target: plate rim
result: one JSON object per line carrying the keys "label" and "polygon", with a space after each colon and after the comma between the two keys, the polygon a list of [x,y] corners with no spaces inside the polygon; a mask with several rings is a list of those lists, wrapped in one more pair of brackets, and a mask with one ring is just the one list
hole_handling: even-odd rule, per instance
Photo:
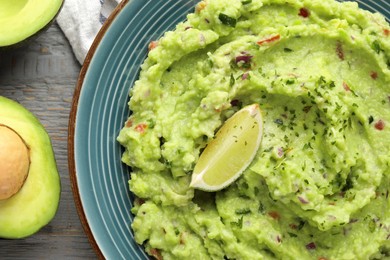
{"label": "plate rim", "polygon": [[68,124],[68,163],[70,182],[75,205],[84,232],[87,236],[89,243],[99,259],[106,259],[92,232],[92,229],[87,219],[84,209],[79,190],[77,177],[75,155],[75,132],[77,115],[80,96],[86,75],[92,59],[106,32],[110,27],[117,16],[131,0],[122,0],[112,12],[103,24],[93,41],[80,70],[72,100]]}

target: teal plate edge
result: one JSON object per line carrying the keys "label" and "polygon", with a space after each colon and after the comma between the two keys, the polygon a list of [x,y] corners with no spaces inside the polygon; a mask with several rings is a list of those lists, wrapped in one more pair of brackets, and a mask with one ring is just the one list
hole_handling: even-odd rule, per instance
{"label": "teal plate edge", "polygon": [[[69,122],[68,148],[70,177],[77,210],[84,229],[93,248],[100,259],[149,259],[142,247],[136,244],[130,227],[133,217],[130,212],[132,205],[133,197],[128,188],[129,169],[121,161],[122,148],[115,140],[124,123],[129,115],[128,106],[130,88],[138,77],[141,65],[147,54],[147,47],[150,41],[160,38],[164,32],[173,29],[176,24],[184,20],[187,14],[193,11],[198,0],[124,0],[117,7],[105,23],[97,36],[84,62],[75,91]],[[369,11],[382,13],[390,21],[390,4],[385,0],[357,0],[360,7]]]}

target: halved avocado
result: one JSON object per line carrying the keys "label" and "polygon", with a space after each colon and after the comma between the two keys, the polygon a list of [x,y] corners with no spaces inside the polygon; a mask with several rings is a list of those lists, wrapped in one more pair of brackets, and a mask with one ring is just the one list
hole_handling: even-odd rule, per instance
{"label": "halved avocado", "polygon": [[4,97],[0,96],[0,192],[0,237],[3,238],[15,239],[30,236],[39,230],[53,219],[56,213],[59,204],[61,187],[60,180],[50,138],[44,128],[35,116],[20,104]]}
{"label": "halved avocado", "polygon": [[36,35],[47,27],[55,18],[62,6],[64,0],[0,0],[0,47],[19,45],[28,39]]}

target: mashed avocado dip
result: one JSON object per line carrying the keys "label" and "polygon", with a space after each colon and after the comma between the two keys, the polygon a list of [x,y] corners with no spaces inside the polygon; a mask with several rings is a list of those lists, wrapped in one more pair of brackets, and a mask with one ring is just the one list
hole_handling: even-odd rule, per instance
{"label": "mashed avocado dip", "polygon": [[[136,242],[143,245],[148,253],[160,259],[385,259],[390,257],[390,195],[390,30],[389,25],[382,16],[358,9],[357,4],[352,2],[341,3],[331,0],[210,0],[199,3],[187,20],[152,44],[148,57],[143,65],[139,79],[131,90],[130,109],[132,113],[117,139],[126,149],[122,160],[131,167],[130,189],[138,198],[132,211],[136,215],[132,225]],[[264,133],[262,143],[254,161],[237,181],[222,191],[209,193],[189,188],[192,170],[202,150],[225,120],[242,107],[257,102],[262,110],[264,121]]]}

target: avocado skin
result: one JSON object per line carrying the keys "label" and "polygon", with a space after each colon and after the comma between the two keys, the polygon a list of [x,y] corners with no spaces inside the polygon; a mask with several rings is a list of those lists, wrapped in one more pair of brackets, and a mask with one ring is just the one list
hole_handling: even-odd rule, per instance
{"label": "avocado skin", "polygon": [[62,0],[59,8],[57,12],[53,15],[52,19],[45,24],[42,28],[37,31],[29,36],[19,41],[9,45],[1,45],[0,43],[0,53],[5,52],[11,51],[25,46],[29,44],[29,43],[37,38],[51,26],[55,21],[60,12],[61,11],[64,4],[65,0]]}
{"label": "avocado skin", "polygon": [[4,97],[0,96],[0,124],[10,127],[22,137],[30,151],[30,167],[28,176],[20,191],[7,200],[0,200],[0,238],[17,239],[27,237],[35,233],[50,222],[54,217],[57,211],[59,205],[61,189],[60,177],[58,172],[51,141],[45,129],[36,117],[20,104]]}

